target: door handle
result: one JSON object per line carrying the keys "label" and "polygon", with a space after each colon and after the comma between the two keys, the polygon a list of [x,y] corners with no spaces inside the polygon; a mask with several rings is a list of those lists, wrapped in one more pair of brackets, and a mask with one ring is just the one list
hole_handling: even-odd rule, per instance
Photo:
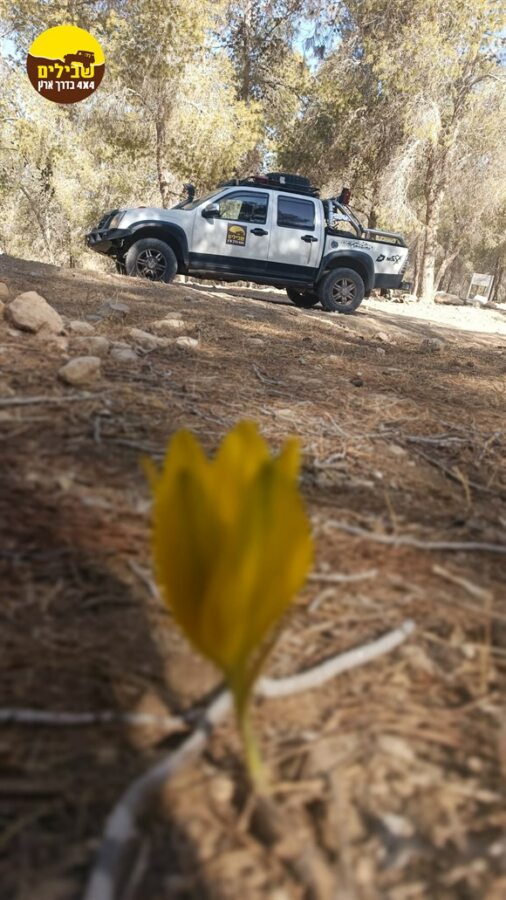
{"label": "door handle", "polygon": [[308,243],[317,242],[318,240],[317,238],[311,235],[302,235],[301,240],[306,242]]}
{"label": "door handle", "polygon": [[268,231],[258,227],[258,228],[251,229],[251,234],[258,236],[263,236],[268,234]]}

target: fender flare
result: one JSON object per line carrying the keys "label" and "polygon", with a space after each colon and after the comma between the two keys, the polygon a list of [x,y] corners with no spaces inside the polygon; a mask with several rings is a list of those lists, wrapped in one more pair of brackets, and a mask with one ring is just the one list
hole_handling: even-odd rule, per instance
{"label": "fender flare", "polygon": [[374,285],[375,276],[374,263],[371,257],[364,252],[352,249],[342,248],[344,249],[332,251],[323,257],[317,275],[317,281],[320,280],[324,272],[330,268],[335,268],[328,265],[341,258],[357,261],[360,265],[361,269],[365,270],[366,274],[364,281],[366,294],[370,292]]}
{"label": "fender flare", "polygon": [[137,231],[142,230],[147,228],[154,229],[159,233],[161,241],[164,237],[171,237],[176,240],[180,251],[182,262],[186,268],[189,263],[189,257],[188,240],[185,232],[182,227],[177,224],[154,219],[149,219],[133,223],[128,229],[133,236]]}

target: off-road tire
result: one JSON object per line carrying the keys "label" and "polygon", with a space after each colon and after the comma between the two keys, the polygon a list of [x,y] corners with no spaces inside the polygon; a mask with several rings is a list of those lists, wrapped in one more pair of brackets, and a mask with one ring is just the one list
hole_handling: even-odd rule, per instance
{"label": "off-road tire", "polygon": [[286,288],[287,295],[294,305],[300,308],[308,309],[314,307],[319,301],[318,295],[308,292],[308,293],[297,290],[294,288]]}
{"label": "off-road tire", "polygon": [[173,250],[168,244],[155,238],[144,238],[131,245],[125,258],[126,275],[144,278],[151,281],[170,283],[177,273],[177,260]]}
{"label": "off-road tire", "polygon": [[338,312],[344,314],[351,314],[360,306],[365,294],[365,286],[362,278],[355,270],[345,267],[332,269],[322,280],[318,286],[317,293],[324,309],[329,312]]}

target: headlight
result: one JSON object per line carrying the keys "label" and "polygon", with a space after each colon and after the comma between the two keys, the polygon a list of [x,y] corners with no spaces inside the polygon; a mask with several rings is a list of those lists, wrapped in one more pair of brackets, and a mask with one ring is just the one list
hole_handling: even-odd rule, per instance
{"label": "headlight", "polygon": [[125,213],[121,212],[113,216],[113,217],[110,222],[108,227],[111,229],[117,228],[124,214]]}

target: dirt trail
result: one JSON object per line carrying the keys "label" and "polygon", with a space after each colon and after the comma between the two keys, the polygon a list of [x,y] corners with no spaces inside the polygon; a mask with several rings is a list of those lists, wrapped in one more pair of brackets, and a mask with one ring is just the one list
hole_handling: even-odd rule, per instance
{"label": "dirt trail", "polygon": [[[125,364],[105,355],[101,380],[80,389],[63,385],[57,370],[76,351],[72,336],[67,348],[0,322],[0,491],[2,611],[0,707],[181,713],[216,686],[216,674],[192,653],[149,588],[149,498],[139,459],[144,453],[159,457],[174,430],[188,426],[211,453],[225,431],[242,417],[255,418],[273,447],[297,433],[304,451],[303,490],[313,521],[317,548],[316,572],[328,574],[377,570],[376,578],[348,584],[307,583],[268,668],[272,675],[290,674],[375,637],[409,617],[417,622],[416,634],[394,654],[335,680],[322,691],[257,704],[256,717],[286,832],[270,841],[250,815],[236,732],[229,723],[216,734],[203,761],[179,778],[162,798],[159,813],[146,827],[150,857],[135,899],[290,900],[469,898],[499,900],[506,892],[503,779],[505,769],[506,567],[506,334],[475,333],[426,322],[393,304],[367,302],[354,317],[296,310],[277,292],[184,285],[163,286],[1,257],[0,275],[13,297],[22,290],[37,290],[66,318],[87,320],[98,335],[136,349],[136,359]],[[1,727],[0,894],[6,900],[72,900],[80,897],[107,814],[127,782],[178,743],[180,736],[119,725],[65,728],[9,725]],[[129,334],[171,314],[183,320],[182,335],[199,339],[194,350],[176,343],[146,351]],[[474,545],[469,551],[430,549],[432,542]]]}

